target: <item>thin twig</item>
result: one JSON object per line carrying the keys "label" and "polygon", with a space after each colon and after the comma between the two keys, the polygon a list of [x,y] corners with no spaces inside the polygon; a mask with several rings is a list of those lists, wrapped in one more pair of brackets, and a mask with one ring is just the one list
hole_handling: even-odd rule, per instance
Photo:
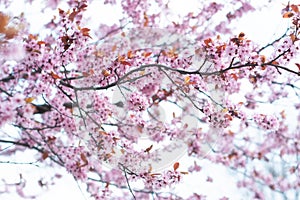
{"label": "thin twig", "polygon": [[9,164],[24,165],[32,165],[37,167],[41,167],[37,164],[35,164],[39,162],[38,161],[32,162],[21,162],[7,161],[0,161],[0,163],[5,164]]}
{"label": "thin twig", "polygon": [[124,173],[127,185],[129,190],[132,195],[134,200],[136,200],[136,198],[130,185],[129,182],[127,175],[126,169],[124,165],[120,163],[119,164],[122,168],[122,170]]}

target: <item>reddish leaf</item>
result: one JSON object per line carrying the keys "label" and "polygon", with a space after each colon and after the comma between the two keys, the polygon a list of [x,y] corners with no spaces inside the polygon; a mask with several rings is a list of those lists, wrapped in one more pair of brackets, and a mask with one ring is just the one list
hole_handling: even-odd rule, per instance
{"label": "reddish leaf", "polygon": [[83,28],[80,30],[83,35],[84,36],[88,36],[86,37],[92,38],[89,34],[90,29],[88,28]]}
{"label": "reddish leaf", "polygon": [[260,58],[262,63],[265,63],[266,61],[266,57],[263,55],[261,55]]}
{"label": "reddish leaf", "polygon": [[44,151],[42,154],[42,158],[44,161],[47,157],[48,159],[49,153],[46,151]]}
{"label": "reddish leaf", "polygon": [[75,9],[73,9],[73,12],[69,15],[69,19],[70,21],[74,21],[74,19],[79,12],[80,11],[75,11]]}
{"label": "reddish leaf", "polygon": [[240,39],[235,37],[229,40],[237,45],[241,44],[240,43]]}
{"label": "reddish leaf", "polygon": [[35,99],[35,97],[27,97],[29,98],[25,98],[25,102],[28,103],[32,103]]}
{"label": "reddish leaf", "polygon": [[233,151],[232,153],[228,155],[228,157],[230,160],[237,157],[239,155],[237,153]]}
{"label": "reddish leaf", "polygon": [[143,133],[143,126],[137,126],[137,131],[138,129],[139,133]]}
{"label": "reddish leaf", "polygon": [[230,136],[234,136],[234,132],[230,130],[229,129],[228,133]]}
{"label": "reddish leaf", "polygon": [[160,176],[162,174],[158,173],[153,173],[149,175],[153,176],[152,177],[156,176]]}
{"label": "reddish leaf", "polygon": [[295,34],[291,34],[290,37],[292,41],[293,42],[297,41],[297,36],[296,38]]}
{"label": "reddish leaf", "polygon": [[298,11],[299,13],[299,9],[297,5],[292,4],[291,6],[290,6],[293,11],[297,13]]}
{"label": "reddish leaf", "polygon": [[270,184],[272,185],[269,185],[269,187],[271,190],[275,190],[275,188],[274,184]]}
{"label": "reddish leaf", "polygon": [[82,11],[87,10],[85,9],[87,6],[87,4],[82,4],[78,9]]}
{"label": "reddish leaf", "polygon": [[173,168],[175,172],[179,167],[179,162],[175,162],[177,163],[174,163]]}
{"label": "reddish leaf", "polygon": [[60,76],[56,74],[52,71],[50,74],[51,75],[53,79],[61,79],[61,77]]}
{"label": "reddish leaf", "polygon": [[29,40],[37,40],[38,36],[37,35],[29,34],[28,37]]}
{"label": "reddish leaf", "polygon": [[4,34],[6,39],[11,39],[15,37],[18,33],[18,30],[15,28],[11,27],[7,27],[7,26],[9,23],[10,18],[9,16],[4,14],[1,11],[0,14],[0,33]]}
{"label": "reddish leaf", "polygon": [[59,14],[62,15],[65,13],[64,10],[63,10],[59,8],[58,7]]}
{"label": "reddish leaf", "polygon": [[113,52],[117,49],[117,45],[114,45],[112,48],[112,52]]}
{"label": "reddish leaf", "polygon": [[56,140],[56,137],[54,136],[48,136],[47,138],[47,142],[52,142]]}
{"label": "reddish leaf", "polygon": [[295,173],[296,171],[296,166],[295,168],[294,166],[290,168],[289,171],[291,174]]}
{"label": "reddish leaf", "polygon": [[1,12],[0,13],[0,33],[4,33],[7,25],[9,21],[9,17]]}
{"label": "reddish leaf", "polygon": [[94,69],[90,69],[89,71],[90,75],[93,75],[95,73]]}
{"label": "reddish leaf", "polygon": [[178,23],[177,23],[173,21],[172,22],[172,23],[175,27],[178,26]]}
{"label": "reddish leaf", "polygon": [[109,135],[104,131],[99,131],[100,134],[105,135]]}
{"label": "reddish leaf", "polygon": [[144,11],[144,20],[145,20],[143,25],[145,26],[143,27],[147,27],[149,23],[149,19],[146,13]]}
{"label": "reddish leaf", "polygon": [[295,64],[298,68],[299,72],[300,70],[300,64],[296,63]]}
{"label": "reddish leaf", "polygon": [[291,12],[287,12],[283,14],[283,18],[291,18],[294,14]]}
{"label": "reddish leaf", "polygon": [[207,38],[209,39],[205,39],[204,42],[206,46],[211,46],[212,42],[213,42],[211,38]]}
{"label": "reddish leaf", "polygon": [[245,35],[242,31],[238,36],[238,39],[243,40]]}
{"label": "reddish leaf", "polygon": [[81,160],[84,162],[81,166],[79,162],[76,164],[80,167],[83,167],[87,165],[88,165],[88,161],[86,157],[82,152],[80,155]]}
{"label": "reddish leaf", "polygon": [[152,145],[147,148],[146,149],[144,152],[150,152],[150,151],[153,147],[153,145]]}
{"label": "reddish leaf", "polygon": [[84,77],[88,77],[89,75],[89,73],[87,72],[82,72],[82,74]]}
{"label": "reddish leaf", "polygon": [[217,53],[222,53],[222,50],[223,52],[226,48],[226,44],[222,44],[224,45],[217,46]]}
{"label": "reddish leaf", "polygon": [[82,152],[80,156],[82,160],[86,165],[88,162],[88,161],[86,157]]}
{"label": "reddish leaf", "polygon": [[127,61],[123,60],[119,62],[122,63],[120,64],[131,66],[131,65],[132,64]]}
{"label": "reddish leaf", "polygon": [[68,37],[70,36],[64,35],[66,36],[62,36],[61,39],[61,40],[64,45],[64,50],[67,50],[70,46],[72,42],[72,40]]}
{"label": "reddish leaf", "polygon": [[232,121],[233,119],[231,115],[227,114],[225,114],[225,116],[228,120]]}
{"label": "reddish leaf", "polygon": [[280,113],[281,116],[284,120],[286,117],[285,110],[282,110]]}
{"label": "reddish leaf", "polygon": [[236,81],[238,80],[238,76],[235,74],[231,74],[232,78]]}
{"label": "reddish leaf", "polygon": [[277,61],[273,61],[272,64],[276,65],[280,65],[279,64]]}
{"label": "reddish leaf", "polygon": [[10,39],[14,38],[17,34],[18,33],[17,29],[10,27],[11,28],[7,28],[4,33],[5,33],[5,37],[8,39]]}
{"label": "reddish leaf", "polygon": [[127,53],[127,57],[130,59],[134,57],[134,55],[130,49]]}
{"label": "reddish leaf", "polygon": [[39,41],[36,43],[40,46],[44,44],[44,45],[47,44],[43,41]]}
{"label": "reddish leaf", "polygon": [[144,52],[142,55],[147,58],[148,57],[153,53],[151,52]]}
{"label": "reddish leaf", "polygon": [[150,165],[148,171],[148,173],[152,173],[151,172],[153,168],[152,167],[152,165]]}
{"label": "reddish leaf", "polygon": [[102,74],[104,77],[108,77],[110,74],[110,72],[108,70],[104,69],[102,70]]}

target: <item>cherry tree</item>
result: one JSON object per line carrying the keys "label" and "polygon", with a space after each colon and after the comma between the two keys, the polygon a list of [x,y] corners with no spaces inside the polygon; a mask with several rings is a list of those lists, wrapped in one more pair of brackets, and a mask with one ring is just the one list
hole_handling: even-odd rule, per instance
{"label": "cherry tree", "polygon": [[[64,2],[45,0],[40,15],[51,9],[56,13],[52,20],[44,22],[43,33],[32,33],[30,28],[34,22],[29,21],[25,15],[0,11],[0,102],[0,146],[1,164],[21,165],[27,162],[10,159],[16,154],[31,152],[29,160],[37,161],[26,163],[43,168],[63,168],[82,184],[92,199],[206,199],[207,194],[187,190],[183,197],[177,190],[186,178],[202,172],[201,160],[206,160],[212,165],[223,165],[235,176],[238,190],[253,199],[298,199],[300,184],[299,173],[300,131],[299,123],[300,117],[299,86],[300,63],[297,59],[299,48],[300,5],[290,2],[282,5],[281,12],[276,13],[290,23],[288,30],[278,30],[283,33],[268,44],[260,44],[247,37],[247,33],[235,26],[237,22],[250,12],[267,9],[273,5],[273,1],[260,1],[258,5],[253,1],[240,0],[218,1],[198,1],[192,11],[178,13],[171,8],[172,1],[132,1],[128,0],[116,1],[105,0],[103,4],[123,10],[116,24],[101,23],[89,25],[90,18],[86,17],[89,10],[94,5],[92,0],[71,0]],[[20,173],[20,180],[14,184],[2,179],[1,193],[17,192],[22,198],[35,198],[37,194],[26,194],[27,179]],[[43,188],[50,188],[61,175],[53,172],[50,182],[39,180],[36,184]],[[195,162],[183,163],[178,161],[181,155],[189,156]],[[11,2],[3,0],[0,4],[9,9]],[[207,176],[207,185],[215,180],[211,176]],[[228,199],[225,195],[220,194],[218,199]],[[30,5],[36,1],[25,2]]]}

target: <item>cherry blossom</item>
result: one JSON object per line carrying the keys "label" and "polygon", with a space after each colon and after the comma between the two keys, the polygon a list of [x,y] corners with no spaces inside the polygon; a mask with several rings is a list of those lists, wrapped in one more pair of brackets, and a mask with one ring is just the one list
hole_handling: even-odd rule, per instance
{"label": "cherry blossom", "polygon": [[[63,1],[47,0],[40,14],[53,10],[54,18],[44,22],[45,33],[33,33],[27,12],[12,17],[12,12],[0,11],[0,163],[22,165],[23,161],[18,162],[11,158],[31,152],[36,162],[26,163],[43,168],[62,168],[84,186],[91,199],[209,199],[211,194],[201,194],[197,191],[187,191],[186,196],[181,196],[180,185],[185,184],[185,177],[201,174],[207,186],[215,184],[219,180],[213,173],[205,174],[206,167],[201,160],[209,161],[210,165],[223,166],[236,180],[236,191],[253,199],[297,199],[299,195],[299,167],[300,135],[299,131],[300,109],[299,98],[300,94],[299,77],[300,65],[298,61],[299,49],[300,7],[292,1],[283,6],[278,15],[289,22],[289,28],[267,44],[260,44],[234,25],[249,13],[270,8],[274,2],[262,1],[258,4],[253,1],[236,0],[211,2],[201,1],[188,11],[182,8],[182,13],[172,10],[172,1],[157,1],[105,0],[102,5],[122,8],[123,14],[114,25],[102,21],[95,25],[90,25],[86,16],[95,1]],[[20,174],[20,181],[12,184],[3,178],[0,193],[15,193],[23,198],[38,198],[38,194],[26,194],[29,178]],[[48,189],[62,176],[53,173],[49,185],[41,178],[37,185],[41,190]],[[184,156],[194,159],[189,164],[179,161],[178,149],[184,151]],[[1,8],[11,9],[12,1],[1,1]],[[227,194],[218,194],[219,199],[230,199]],[[24,2],[29,5],[36,1],[31,0]]]}

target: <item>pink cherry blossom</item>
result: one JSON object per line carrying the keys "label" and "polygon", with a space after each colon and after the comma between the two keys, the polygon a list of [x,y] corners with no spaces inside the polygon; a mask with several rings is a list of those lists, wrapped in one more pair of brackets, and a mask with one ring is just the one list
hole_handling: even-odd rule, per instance
{"label": "pink cherry blossom", "polygon": [[[54,16],[43,24],[41,33],[33,33],[31,28],[36,23],[29,20],[30,10],[14,17],[13,2],[0,1],[3,8],[0,14],[0,163],[21,165],[26,164],[41,166],[36,170],[62,168],[74,177],[94,199],[231,199],[227,193],[214,194],[202,193],[190,187],[188,191],[179,191],[187,176],[203,175],[207,187],[214,185],[221,177],[211,176],[210,166],[223,166],[236,181],[236,193],[245,192],[250,199],[287,199],[297,197],[300,186],[299,180],[300,120],[299,51],[300,5],[291,2],[285,4],[277,15],[288,22],[288,30],[279,28],[273,38],[268,38],[268,43],[262,44],[237,25],[252,12],[262,12],[273,6],[275,2],[235,0],[224,2],[201,1],[186,10],[182,2],[179,11],[173,10],[173,1],[161,1],[105,0],[102,5],[122,10],[122,16],[117,16],[114,24],[104,21],[95,12],[92,17],[97,19],[97,24],[91,24],[87,14],[96,1],[91,0],[45,1],[39,13],[54,12]],[[21,174],[19,182],[12,183],[1,177],[2,184],[1,193],[14,193],[23,198],[38,198],[39,190],[34,194],[26,194],[31,178]],[[48,182],[42,177],[36,184],[42,192],[46,189],[50,190],[60,176],[54,171]],[[195,161],[184,163],[179,160],[178,149]],[[23,2],[29,7],[37,2],[29,0]],[[256,22],[250,25],[257,30]],[[264,37],[264,30],[257,31]],[[28,157],[29,163],[22,161]]]}

